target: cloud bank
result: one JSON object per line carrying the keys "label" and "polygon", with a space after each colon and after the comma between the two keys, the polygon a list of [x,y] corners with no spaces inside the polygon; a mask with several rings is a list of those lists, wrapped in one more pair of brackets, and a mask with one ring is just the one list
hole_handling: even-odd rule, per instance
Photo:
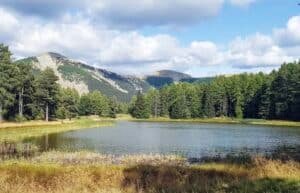
{"label": "cloud bank", "polygon": [[[209,41],[193,41],[187,45],[182,45],[178,39],[168,34],[144,35],[135,29],[123,30],[107,25],[95,25],[94,17],[86,17],[86,14],[99,15],[103,18],[113,16],[109,22],[130,25],[146,25],[181,24],[186,20],[193,22],[202,18],[211,16],[217,13],[224,1],[220,0],[205,1],[207,3],[197,3],[193,1],[158,1],[145,0],[139,1],[138,5],[131,0],[119,2],[115,1],[66,1],[61,5],[58,0],[52,0],[48,11],[35,10],[35,7],[48,5],[49,1],[30,0],[13,1],[4,0],[0,8],[0,24],[0,40],[9,45],[17,58],[34,55],[49,51],[59,52],[69,57],[83,61],[89,64],[126,74],[147,74],[159,69],[173,69],[191,73],[196,76],[211,76],[219,73],[226,73],[220,69],[225,66],[234,72],[245,69],[260,69],[277,67],[284,62],[298,60],[300,48],[300,16],[291,17],[287,22],[286,26],[280,29],[274,29],[273,33],[269,35],[258,33],[242,37],[237,37],[224,45]],[[250,0],[242,1],[232,0],[231,3],[238,5],[245,5],[254,2]],[[79,5],[85,6],[86,13],[82,14],[76,14]],[[212,71],[200,72],[191,69],[208,68]],[[202,10],[205,10],[192,19],[188,17]],[[50,19],[46,20],[42,17],[59,17],[59,19]],[[183,7],[186,11],[178,11],[177,7]],[[86,6],[86,3],[94,3],[93,6]],[[70,16],[66,10],[74,11]],[[132,20],[139,15],[143,15],[138,19]],[[155,8],[158,12],[152,12]],[[28,2],[25,7],[21,7]]]}

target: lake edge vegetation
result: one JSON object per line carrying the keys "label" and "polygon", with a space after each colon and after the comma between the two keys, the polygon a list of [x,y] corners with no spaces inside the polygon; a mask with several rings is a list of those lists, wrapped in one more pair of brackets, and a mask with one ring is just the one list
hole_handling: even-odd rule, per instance
{"label": "lake edge vegetation", "polygon": [[3,162],[0,166],[0,189],[7,193],[27,193],[32,192],[43,193],[48,192],[52,193],[103,192],[146,193],[190,193],[194,192],[205,193],[209,192],[213,193],[217,192],[226,193],[259,193],[263,192],[276,193],[295,193],[299,192],[300,186],[300,167],[299,162],[288,161],[286,162],[273,160],[269,160],[262,158],[256,158],[248,165],[243,165],[231,163],[209,163],[190,165],[181,165],[169,163],[159,164],[150,164],[144,163],[115,165],[98,163],[90,164],[74,162],[74,164],[65,164],[45,161],[35,162],[31,162],[27,160],[11,160]]}
{"label": "lake edge vegetation", "polygon": [[98,119],[90,117],[82,117],[78,119],[74,119],[71,121],[67,120],[61,121],[50,122],[51,124],[43,122],[34,123],[32,124],[26,124],[29,122],[21,123],[19,124],[23,125],[21,124],[25,125],[21,127],[20,126],[16,126],[12,127],[10,126],[6,128],[0,128],[0,142],[18,142],[30,137],[37,137],[44,136],[44,135],[57,133],[71,131],[81,129],[95,128],[97,127],[112,126],[114,123],[110,120],[106,120]]}

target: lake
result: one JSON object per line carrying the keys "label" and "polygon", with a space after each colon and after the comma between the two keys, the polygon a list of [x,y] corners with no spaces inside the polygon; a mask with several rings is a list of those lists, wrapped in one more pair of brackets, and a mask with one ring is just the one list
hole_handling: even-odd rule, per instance
{"label": "lake", "polygon": [[117,121],[114,126],[79,130],[56,134],[35,138],[26,139],[25,142],[31,142],[36,144],[43,149],[68,150],[72,151],[79,150],[86,150],[93,151],[105,154],[121,155],[126,154],[147,154],[151,153],[168,154],[176,154],[190,158],[200,158],[204,156],[211,156],[231,154],[246,153],[253,155],[259,155],[271,153],[280,147],[286,146],[291,147],[300,147],[300,129],[291,127],[276,127],[232,124],[219,124],[163,122],[141,122]]}

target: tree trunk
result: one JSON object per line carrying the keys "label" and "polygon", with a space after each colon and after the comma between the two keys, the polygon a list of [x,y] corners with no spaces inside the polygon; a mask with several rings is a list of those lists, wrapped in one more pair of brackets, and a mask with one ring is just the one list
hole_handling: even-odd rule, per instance
{"label": "tree trunk", "polygon": [[4,121],[3,120],[3,116],[2,114],[3,112],[3,108],[1,103],[0,106],[0,122]]}
{"label": "tree trunk", "polygon": [[22,117],[23,117],[23,97],[24,89],[23,87],[19,93],[19,116]]}
{"label": "tree trunk", "polygon": [[46,106],[45,119],[48,123],[49,120],[49,106],[47,102]]}
{"label": "tree trunk", "polygon": [[155,97],[155,118],[157,118],[158,114],[158,105],[157,102],[158,104],[158,99],[156,98],[158,98],[156,94]]}

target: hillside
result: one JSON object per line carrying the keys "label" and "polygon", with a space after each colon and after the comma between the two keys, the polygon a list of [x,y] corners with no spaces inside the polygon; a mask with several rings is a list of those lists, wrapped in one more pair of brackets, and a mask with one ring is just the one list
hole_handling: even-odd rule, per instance
{"label": "hillside", "polygon": [[157,71],[156,73],[158,77],[166,77],[170,78],[174,81],[176,82],[182,80],[182,79],[186,79],[193,78],[190,75],[183,73],[171,70],[159,70],[161,71]]}
{"label": "hillside", "polygon": [[167,85],[178,82],[198,83],[207,83],[213,80],[213,77],[207,77],[199,78],[195,78],[187,74],[171,70],[160,70],[162,71],[157,71],[154,75],[150,75],[145,77],[146,82],[147,82],[152,86],[156,88],[160,88],[166,85]]}
{"label": "hillside", "polygon": [[81,94],[87,93],[91,91],[98,90],[104,94],[108,96],[116,96],[118,100],[123,101],[130,101],[131,97],[136,94],[137,90],[147,91],[151,86],[145,81],[141,79],[131,76],[125,76],[114,73],[103,69],[92,67],[84,63],[72,60],[62,55],[55,53],[48,52],[37,56],[26,58],[16,62],[25,62],[32,65],[36,71],[44,70],[45,68],[49,67],[53,69],[55,73],[59,78],[59,83],[62,87],[67,88],[74,88]]}

